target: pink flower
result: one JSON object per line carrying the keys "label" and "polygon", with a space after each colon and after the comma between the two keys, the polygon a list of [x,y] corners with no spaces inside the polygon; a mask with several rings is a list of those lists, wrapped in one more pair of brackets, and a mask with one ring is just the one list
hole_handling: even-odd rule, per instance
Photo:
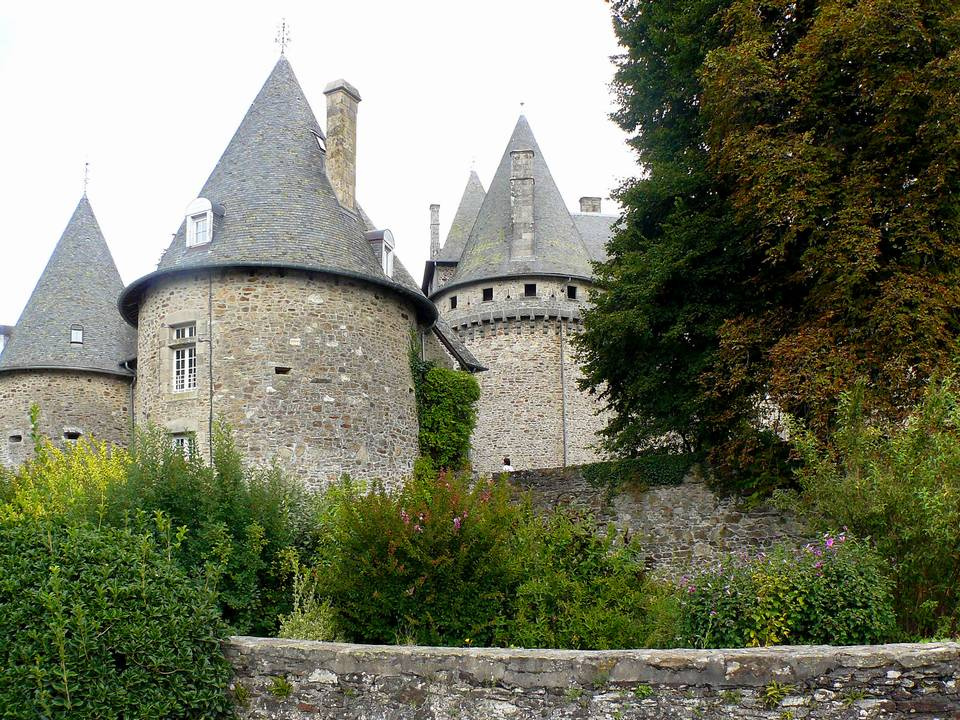
{"label": "pink flower", "polygon": [[423,527],[418,524],[414,524],[413,528],[416,532],[421,533],[423,532]]}
{"label": "pink flower", "polygon": [[400,514],[401,518],[405,525],[409,525],[410,521],[410,517],[406,511],[402,509]]}
{"label": "pink flower", "polygon": [[459,517],[454,517],[453,520],[453,524],[455,529],[458,530],[461,528],[461,518]]}
{"label": "pink flower", "polygon": [[832,548],[834,544],[834,540],[832,537],[828,537],[825,542],[826,547],[828,548]]}

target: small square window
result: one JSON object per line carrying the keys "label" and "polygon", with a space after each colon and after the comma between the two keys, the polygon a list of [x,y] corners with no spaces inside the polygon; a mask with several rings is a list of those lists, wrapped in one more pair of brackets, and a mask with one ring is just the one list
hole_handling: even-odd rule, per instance
{"label": "small square window", "polygon": [[11,443],[21,443],[23,440],[23,436],[20,434],[9,435],[8,441]]}
{"label": "small square window", "polygon": [[571,300],[577,300],[577,286],[573,285],[567,285],[567,298]]}
{"label": "small square window", "polygon": [[188,247],[203,245],[209,243],[211,239],[211,212],[204,212],[194,215],[188,216],[187,241],[186,243]]}
{"label": "small square window", "polygon": [[196,323],[192,323],[187,325],[178,326],[174,328],[174,340],[189,340],[196,337]]}
{"label": "small square window", "polygon": [[493,300],[493,288],[484,288],[482,291],[482,298],[485,302]]}
{"label": "small square window", "polygon": [[537,297],[537,285],[534,283],[529,283],[524,285],[524,293],[525,297]]}
{"label": "small square window", "polygon": [[186,459],[190,459],[193,455],[195,451],[195,439],[193,433],[175,433],[170,436],[173,449],[181,454]]}
{"label": "small square window", "polygon": [[450,309],[452,310],[457,308],[457,297],[453,295],[450,299]]}
{"label": "small square window", "polygon": [[70,340],[71,344],[83,344],[83,330],[82,326],[75,325],[71,327],[70,336]]}
{"label": "small square window", "polygon": [[64,439],[71,442],[75,442],[79,440],[82,434],[79,430],[65,430],[63,434]]}

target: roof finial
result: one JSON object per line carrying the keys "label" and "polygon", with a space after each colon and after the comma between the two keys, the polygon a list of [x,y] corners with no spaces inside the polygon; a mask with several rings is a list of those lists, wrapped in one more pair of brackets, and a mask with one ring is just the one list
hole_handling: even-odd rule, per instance
{"label": "roof finial", "polygon": [[475,172],[476,170],[476,156],[473,156],[471,160],[471,172]]}
{"label": "roof finial", "polygon": [[281,26],[280,24],[275,41],[281,48],[281,55],[285,55],[285,48],[291,42],[289,26],[286,23],[285,18],[282,18]]}
{"label": "roof finial", "polygon": [[524,113],[524,108],[525,104],[522,100],[520,103],[520,112],[522,116]]}
{"label": "roof finial", "polygon": [[83,192],[83,196],[86,198],[89,181],[89,162],[85,160],[84,169]]}

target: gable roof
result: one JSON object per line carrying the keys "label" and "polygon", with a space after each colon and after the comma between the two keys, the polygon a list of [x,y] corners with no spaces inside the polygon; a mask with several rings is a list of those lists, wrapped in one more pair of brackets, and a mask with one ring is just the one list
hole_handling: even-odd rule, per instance
{"label": "gable roof", "polygon": [[[324,135],[285,55],[280,57],[198,196],[222,208],[223,215],[214,214],[212,243],[186,248],[186,222],[182,223],[156,271],[130,285],[121,298],[121,311],[130,323],[136,323],[140,295],[156,277],[196,269],[251,267],[278,267],[331,273],[363,279],[409,296],[408,290],[386,276],[364,235],[364,219],[340,206],[326,173],[326,155],[319,142]],[[419,313],[432,321],[435,310],[414,297]]]}
{"label": "gable roof", "polygon": [[[74,211],[0,356],[0,372],[24,369],[71,369],[121,375],[131,374],[121,369],[120,362],[135,355],[136,335],[117,312],[116,300],[123,288],[122,281],[87,197],[83,195]],[[83,329],[83,344],[71,344],[71,328],[75,324]]]}
{"label": "gable roof", "polygon": [[[444,289],[463,283],[487,278],[541,274],[560,275],[589,279],[592,274],[589,254],[557,187],[525,116],[520,115],[469,236],[454,275]],[[535,252],[533,259],[510,260],[510,244],[512,233],[511,194],[511,152],[516,150],[533,150]]]}
{"label": "gable roof", "polygon": [[608,260],[606,246],[613,234],[613,227],[619,216],[595,214],[577,214],[572,215],[574,222],[589,253],[591,260],[601,262]]}
{"label": "gable roof", "polygon": [[436,260],[458,262],[467,240],[475,223],[486,194],[479,176],[472,169],[452,223],[440,253]]}

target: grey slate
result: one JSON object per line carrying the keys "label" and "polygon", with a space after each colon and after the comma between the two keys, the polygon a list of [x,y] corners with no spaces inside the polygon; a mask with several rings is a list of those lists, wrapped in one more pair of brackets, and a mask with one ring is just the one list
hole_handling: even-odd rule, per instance
{"label": "grey slate", "polygon": [[584,214],[574,213],[572,217],[577,228],[592,260],[602,262],[608,259],[606,246],[613,234],[613,225],[618,221],[618,216],[595,214]]}
{"label": "grey slate", "polygon": [[[458,264],[456,272],[445,288],[455,284],[489,278],[540,274],[563,275],[588,279],[592,276],[589,254],[555,183],[526,118],[522,114],[516,125],[481,207]],[[510,152],[515,150],[533,150],[535,254],[531,260],[511,261],[509,251],[512,229],[510,180],[511,162]]]}
{"label": "grey slate", "polygon": [[437,260],[457,262],[461,256],[468,238],[474,226],[481,207],[486,194],[479,177],[475,171],[471,171],[449,231]]}
{"label": "grey slate", "polygon": [[[224,208],[223,217],[214,216],[212,243],[190,248],[185,243],[186,222],[182,223],[156,271],[128,287],[121,299],[121,312],[134,324],[140,296],[150,282],[163,275],[186,270],[225,267],[286,267],[358,277],[408,293],[383,273],[379,261],[364,236],[364,218],[341,207],[325,171],[326,158],[316,138],[324,135],[285,55],[280,57],[198,196]],[[433,310],[418,301],[418,310],[432,320]]]}
{"label": "grey slate", "polygon": [[[84,195],[79,202],[25,307],[0,357],[0,372],[23,369],[73,369],[124,375],[130,374],[120,367],[120,363],[136,354],[136,336],[117,311],[117,298],[123,289],[122,281],[87,197]],[[71,328],[74,324],[83,328],[83,344],[71,344]]]}
{"label": "grey slate", "polygon": [[[472,372],[483,371],[488,369],[481,364],[448,324],[442,318],[438,316],[432,330],[439,340],[461,365],[461,367]],[[400,259],[395,256],[394,265],[394,274],[395,280],[430,303]],[[368,230],[377,229],[373,222],[358,204],[358,211]]]}

